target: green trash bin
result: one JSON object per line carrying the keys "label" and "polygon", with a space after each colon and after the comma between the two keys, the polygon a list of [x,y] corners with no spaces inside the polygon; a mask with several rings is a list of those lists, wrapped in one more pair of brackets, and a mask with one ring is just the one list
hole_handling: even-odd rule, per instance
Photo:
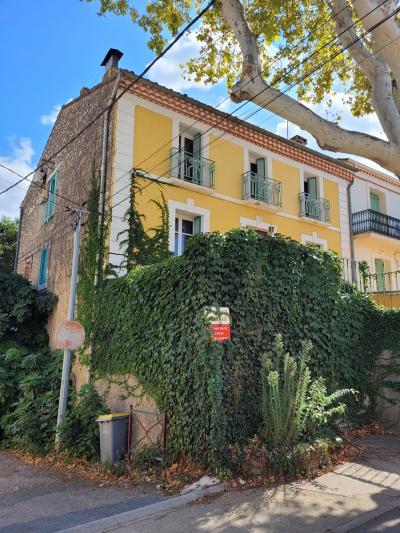
{"label": "green trash bin", "polygon": [[127,448],[128,416],[130,415],[123,413],[114,413],[110,414],[102,415],[95,420],[99,423],[100,443],[100,452],[101,462],[114,464],[120,462],[126,454]]}

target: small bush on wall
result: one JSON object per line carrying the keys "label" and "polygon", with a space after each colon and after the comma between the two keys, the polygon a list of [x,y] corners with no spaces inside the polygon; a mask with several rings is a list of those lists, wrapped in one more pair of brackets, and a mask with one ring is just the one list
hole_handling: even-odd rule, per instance
{"label": "small bush on wall", "polygon": [[[146,392],[154,397],[159,407],[169,418],[169,443],[176,455],[183,453],[203,462],[223,461],[229,443],[240,441],[256,433],[261,421],[261,387],[260,378],[261,354],[270,350],[276,334],[281,332],[285,349],[291,353],[299,353],[302,341],[312,341],[309,363],[312,377],[324,377],[329,392],[342,388],[359,390],[359,401],[354,401],[349,412],[354,417],[369,416],[362,404],[365,397],[373,395],[372,382],[376,359],[383,347],[399,350],[399,328],[387,338],[374,338],[374,317],[379,313],[370,298],[343,284],[339,258],[330,253],[303,246],[287,237],[277,236],[262,238],[253,231],[237,230],[225,234],[213,233],[193,237],[184,256],[133,270],[124,277],[109,281],[102,291],[94,322],[93,366],[97,375],[134,374]],[[229,306],[232,319],[232,340],[221,345],[210,341],[203,310],[208,306]],[[394,322],[400,323],[399,313],[395,313]]]}

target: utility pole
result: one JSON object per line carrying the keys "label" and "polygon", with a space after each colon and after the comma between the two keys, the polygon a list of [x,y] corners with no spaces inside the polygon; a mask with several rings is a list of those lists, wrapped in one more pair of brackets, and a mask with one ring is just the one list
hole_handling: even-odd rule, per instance
{"label": "utility pole", "polygon": [[[81,207],[79,208],[67,208],[68,211],[76,212],[77,216],[75,227],[73,250],[72,267],[70,291],[69,305],[68,320],[74,320],[75,315],[76,297],[78,271],[80,248],[82,214],[88,212]],[[57,420],[57,428],[61,422],[63,416],[67,409],[68,395],[68,389],[71,366],[72,358],[72,350],[64,350],[59,402]],[[59,446],[59,433],[57,429],[55,442],[57,449]]]}

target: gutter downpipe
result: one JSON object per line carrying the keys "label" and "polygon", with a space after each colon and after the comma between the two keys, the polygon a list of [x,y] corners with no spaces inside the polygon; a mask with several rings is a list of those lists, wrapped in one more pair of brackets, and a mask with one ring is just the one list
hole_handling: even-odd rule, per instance
{"label": "gutter downpipe", "polygon": [[[99,204],[98,227],[98,237],[101,238],[102,229],[104,220],[105,192],[106,180],[107,156],[108,144],[109,122],[110,115],[118,88],[121,76],[119,71],[111,94],[107,104],[107,110],[104,115],[103,120],[102,152],[101,159],[99,193]],[[89,384],[91,380],[91,364],[90,360],[93,349],[93,342],[91,338],[88,351],[89,353],[89,361],[87,373],[87,383]],[[99,259],[99,254],[97,251],[96,261],[96,265],[94,281],[94,287],[96,288],[98,284],[98,271],[97,266]]]}
{"label": "gutter downpipe", "polygon": [[20,214],[19,218],[18,229],[16,247],[15,255],[14,260],[14,270],[13,268],[14,273],[17,273],[18,265],[18,259],[20,246],[21,232],[23,213],[23,208],[24,207],[20,206]]}
{"label": "gutter downpipe", "polygon": [[352,213],[351,189],[354,183],[354,176],[349,184],[348,183],[347,190],[348,213],[349,219],[349,227],[350,247],[351,269],[351,276],[353,284],[357,284],[357,275],[355,259],[354,240],[353,232]]}

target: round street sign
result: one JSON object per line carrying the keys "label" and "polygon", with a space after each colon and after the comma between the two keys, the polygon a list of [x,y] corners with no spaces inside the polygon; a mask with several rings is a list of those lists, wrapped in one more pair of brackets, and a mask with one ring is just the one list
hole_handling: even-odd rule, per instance
{"label": "round street sign", "polygon": [[77,321],[64,321],[58,329],[56,337],[57,346],[62,349],[67,350],[75,350],[81,347],[84,341],[85,337],[85,331],[82,325]]}

